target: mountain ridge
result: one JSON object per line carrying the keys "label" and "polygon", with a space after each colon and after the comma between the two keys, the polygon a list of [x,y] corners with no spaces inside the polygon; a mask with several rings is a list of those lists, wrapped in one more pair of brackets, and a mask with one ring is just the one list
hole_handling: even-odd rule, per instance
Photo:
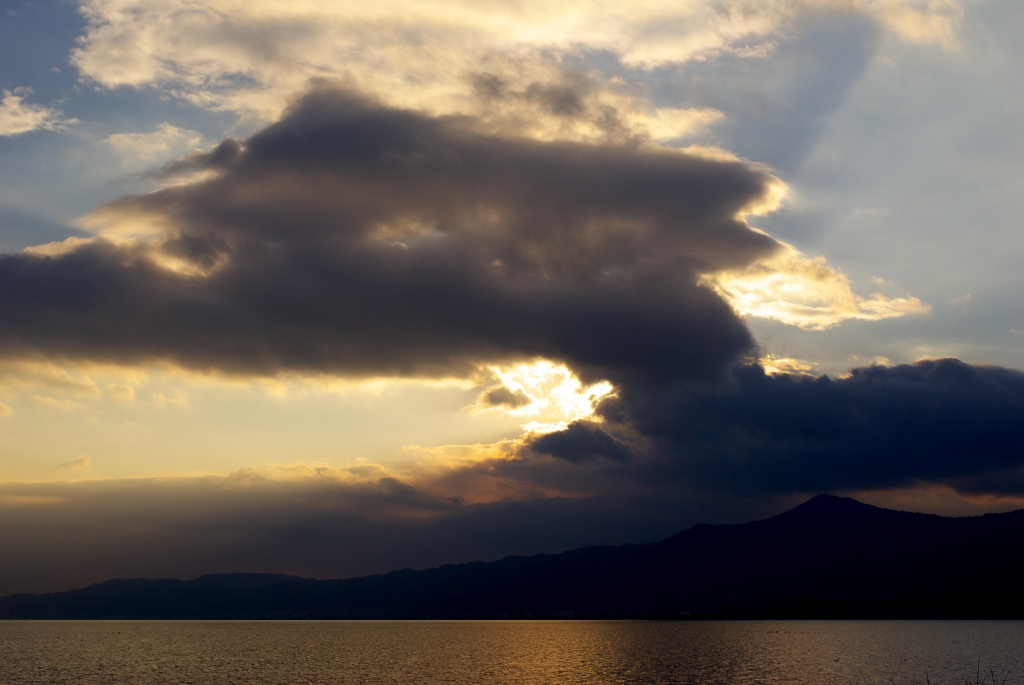
{"label": "mountain ridge", "polygon": [[576,548],[559,554],[507,557],[496,561],[449,564],[422,570],[405,569],[358,578],[323,580],[276,574],[208,574],[189,581],[169,579],[115,579],[68,592],[0,597],[0,618],[350,618],[540,618],[563,617],[620,618],[784,618],[931,617],[1024,618],[1024,511],[957,518],[890,510],[831,495],[819,495],[796,507],[767,519],[744,524],[698,525],[656,543]]}

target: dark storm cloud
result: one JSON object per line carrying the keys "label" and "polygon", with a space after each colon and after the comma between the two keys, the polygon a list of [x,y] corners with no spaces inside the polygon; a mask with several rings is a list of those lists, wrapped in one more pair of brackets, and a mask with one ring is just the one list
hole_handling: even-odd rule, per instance
{"label": "dark storm cloud", "polygon": [[[219,178],[121,199],[102,208],[97,215],[121,223],[157,219],[167,230],[161,237],[129,248],[102,241],[55,257],[24,254],[0,256],[0,344],[6,355],[41,355],[120,362],[163,359],[194,368],[265,374],[283,370],[355,374],[438,375],[465,373],[474,363],[538,356],[565,362],[588,378],[666,380],[712,376],[753,346],[749,332],[722,299],[695,283],[699,272],[748,263],[775,250],[778,244],[736,219],[737,213],[763,196],[772,178],[746,165],[633,146],[550,143],[476,135],[468,118],[436,118],[379,106],[346,92],[324,88],[308,93],[282,120],[240,144],[229,140],[209,154],[190,157],[164,170],[168,174],[215,169]],[[185,264],[193,276],[160,267],[169,257]]]}
{"label": "dark storm cloud", "polygon": [[242,151],[241,143],[234,139],[226,139],[209,152],[203,153],[195,153],[179,160],[166,164],[162,170],[143,175],[149,178],[166,179],[224,167],[240,155]]}
{"label": "dark storm cloud", "polygon": [[923,484],[945,484],[967,493],[1024,494],[1024,375],[1020,371],[966,364],[951,358],[890,367],[862,367],[839,379],[764,374],[759,366],[735,367],[730,381],[713,387],[635,390],[629,387],[601,409],[613,425],[625,425],[656,443],[659,457],[638,467],[634,477],[654,482],[674,481],[686,486],[731,492],[751,496],[899,488]]}
{"label": "dark storm cloud", "polygon": [[565,430],[544,435],[529,442],[529,449],[538,454],[546,454],[573,463],[592,461],[602,458],[617,461],[628,461],[632,455],[630,447],[594,423],[586,421],[576,421],[569,425]]}

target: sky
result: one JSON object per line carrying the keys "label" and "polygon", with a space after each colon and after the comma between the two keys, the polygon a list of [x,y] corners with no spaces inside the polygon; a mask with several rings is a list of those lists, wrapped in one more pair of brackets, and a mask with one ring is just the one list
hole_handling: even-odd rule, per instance
{"label": "sky", "polygon": [[823,491],[917,512],[968,515],[1024,507],[1024,249],[1020,224],[1024,202],[1024,6],[1012,0],[644,0],[632,3],[426,0],[365,3],[208,0],[2,0],[0,41],[0,546],[0,594],[68,589],[114,577],[192,577],[211,572],[278,572],[326,578],[606,544],[655,541],[699,522],[734,523],[770,516]]}

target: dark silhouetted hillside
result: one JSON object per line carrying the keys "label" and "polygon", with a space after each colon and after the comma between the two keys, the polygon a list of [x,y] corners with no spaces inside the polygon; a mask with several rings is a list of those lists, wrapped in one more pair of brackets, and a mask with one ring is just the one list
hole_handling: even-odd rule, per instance
{"label": "dark silhouetted hillside", "polygon": [[114,580],[73,591],[42,595],[17,595],[0,599],[0,618],[370,618],[633,617],[692,618],[933,617],[1024,618],[1024,511],[959,518],[892,511],[833,496],[820,495],[802,505],[770,519],[742,525],[699,525],[656,544],[582,548],[560,554],[508,558],[490,563],[477,562],[343,580],[316,580],[277,575],[247,574],[210,575],[193,580]]}

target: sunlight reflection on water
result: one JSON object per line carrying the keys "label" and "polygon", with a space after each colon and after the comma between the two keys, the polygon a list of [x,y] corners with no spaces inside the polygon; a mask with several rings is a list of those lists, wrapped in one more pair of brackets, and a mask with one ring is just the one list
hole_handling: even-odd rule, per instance
{"label": "sunlight reflection on water", "polygon": [[593,684],[598,683],[852,683],[975,682],[978,659],[983,670],[994,669],[1000,682],[1009,670],[1008,683],[1024,683],[1024,622],[968,621],[904,622],[601,622],[597,621],[473,622],[96,622],[0,622],[0,683],[132,683],[143,685],[162,683],[523,683]]}

